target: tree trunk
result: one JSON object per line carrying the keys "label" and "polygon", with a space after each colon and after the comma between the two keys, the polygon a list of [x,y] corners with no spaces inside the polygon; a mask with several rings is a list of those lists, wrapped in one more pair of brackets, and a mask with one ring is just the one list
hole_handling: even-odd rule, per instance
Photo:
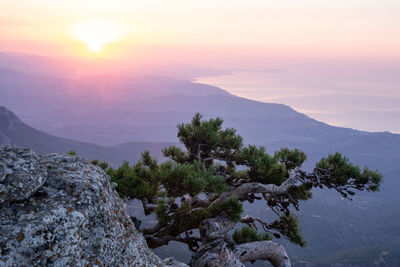
{"label": "tree trunk", "polygon": [[192,257],[190,264],[190,266],[195,267],[244,267],[244,265],[234,253],[227,245],[224,240],[220,239],[211,243],[208,243],[201,247]]}
{"label": "tree trunk", "polygon": [[227,216],[219,216],[219,217],[207,219],[202,222],[199,227],[202,241],[204,245],[198,249],[191,259],[190,266],[197,267],[217,267],[221,266],[230,267],[240,267],[244,266],[243,262],[261,260],[266,260],[276,267],[290,267],[291,265],[289,258],[283,246],[272,241],[260,241],[236,245],[227,234],[229,231],[233,229],[236,223],[231,221]]}
{"label": "tree trunk", "polygon": [[234,254],[243,262],[248,261],[263,260],[267,260],[275,267],[290,267],[291,265],[289,258],[283,246],[279,244],[272,241],[257,241],[259,242],[254,242],[242,244],[235,246],[234,250]]}

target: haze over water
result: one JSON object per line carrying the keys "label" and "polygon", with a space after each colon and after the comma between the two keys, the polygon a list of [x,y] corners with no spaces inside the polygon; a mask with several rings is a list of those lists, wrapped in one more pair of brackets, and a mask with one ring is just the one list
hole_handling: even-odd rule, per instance
{"label": "haze over water", "polygon": [[313,118],[336,126],[353,128],[368,131],[389,131],[395,133],[400,133],[400,71],[394,68],[386,74],[374,72],[374,66],[360,67],[352,71],[340,67],[336,69],[317,67],[305,68],[294,68],[289,71],[272,70],[233,70],[230,74],[199,77],[195,81],[202,83],[214,85],[226,89],[232,94],[260,101],[278,103],[289,105],[296,110]]}
{"label": "haze over water", "polygon": [[[37,0],[33,1],[0,1],[0,52],[12,52],[39,55],[57,59],[61,64],[85,73],[112,73],[116,75],[138,75],[145,74],[190,79],[219,86],[237,95],[262,101],[284,103],[316,119],[335,125],[371,131],[390,131],[400,134],[400,1],[396,0],[298,0],[263,1],[259,0],[217,0],[191,1],[169,0],[127,1],[122,0],[108,1],[104,0],[66,1]],[[7,67],[7,62],[0,62],[2,67]]]}

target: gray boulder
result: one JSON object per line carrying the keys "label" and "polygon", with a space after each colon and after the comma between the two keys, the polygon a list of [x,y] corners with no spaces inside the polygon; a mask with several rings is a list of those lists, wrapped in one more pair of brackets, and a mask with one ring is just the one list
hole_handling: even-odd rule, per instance
{"label": "gray boulder", "polygon": [[149,250],[142,235],[137,231],[126,212],[126,206],[110,184],[109,177],[98,167],[79,157],[62,154],[52,154],[40,157],[30,150],[25,148],[3,147],[0,152],[0,266],[163,266],[174,265],[173,261],[163,263],[158,257]]}
{"label": "gray boulder", "polygon": [[25,200],[35,193],[45,182],[47,175],[47,170],[39,161],[39,157],[32,151],[26,148],[15,148],[7,147],[0,150],[0,203]]}

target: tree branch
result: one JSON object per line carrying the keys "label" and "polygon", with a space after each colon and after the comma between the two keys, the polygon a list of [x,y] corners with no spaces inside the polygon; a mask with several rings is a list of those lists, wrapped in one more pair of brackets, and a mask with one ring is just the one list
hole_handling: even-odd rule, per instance
{"label": "tree branch", "polygon": [[214,201],[211,205],[213,205],[218,202],[225,200],[232,197],[236,197],[240,200],[247,200],[248,194],[252,193],[254,194],[259,193],[263,193],[266,199],[266,194],[277,195],[285,193],[289,188],[291,186],[295,185],[298,181],[302,181],[305,174],[306,173],[299,168],[294,169],[289,171],[289,175],[288,179],[279,186],[272,184],[264,184],[255,182],[251,183],[246,183],[241,185],[232,191],[223,193],[219,198]]}
{"label": "tree branch", "polygon": [[219,216],[214,218],[210,218],[202,221],[199,227],[200,233],[202,240],[203,243],[218,239],[224,239],[226,235],[229,231],[233,229],[236,224],[236,223],[231,220],[225,215],[221,216]]}
{"label": "tree branch", "polygon": [[157,206],[157,204],[149,204],[147,199],[145,198],[143,199],[142,200],[142,205],[146,216],[150,215],[155,210]]}
{"label": "tree branch", "polygon": [[154,234],[160,230],[161,228],[159,224],[157,223],[154,227],[142,228],[141,227],[140,232],[144,233],[142,234],[146,234],[150,235]]}
{"label": "tree branch", "polygon": [[167,245],[169,241],[174,241],[186,243],[182,238],[173,236],[169,236],[157,237],[150,235],[145,235],[145,238],[150,249],[151,248],[156,248],[165,245]]}
{"label": "tree branch", "polygon": [[246,224],[251,227],[252,227],[256,230],[258,230],[257,225],[256,227],[256,222],[260,223],[261,227],[262,225],[263,230],[269,232],[270,229],[269,224],[263,221],[259,218],[258,217],[254,217],[247,215],[246,216],[241,218],[240,221],[242,223]]}
{"label": "tree branch", "polygon": [[279,244],[272,241],[258,241],[256,242],[246,243],[235,246],[233,253],[243,262],[250,261],[263,260],[267,260],[275,267],[290,267],[291,265],[290,260],[283,246]]}
{"label": "tree branch", "polygon": [[243,267],[245,266],[227,245],[223,240],[219,239],[209,243],[204,244],[192,257],[189,265],[193,267],[218,267],[222,266],[231,267]]}
{"label": "tree branch", "polygon": [[185,194],[181,199],[182,202],[187,202],[191,207],[193,209],[204,207],[206,207],[210,204],[210,200],[207,198],[208,199],[203,199],[199,197],[199,195],[192,197],[188,194]]}

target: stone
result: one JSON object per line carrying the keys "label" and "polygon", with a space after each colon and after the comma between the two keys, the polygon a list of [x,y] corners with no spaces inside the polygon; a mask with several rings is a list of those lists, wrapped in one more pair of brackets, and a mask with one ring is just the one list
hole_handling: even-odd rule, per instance
{"label": "stone", "polygon": [[188,265],[175,265],[164,263],[148,248],[143,237],[137,230],[127,214],[125,204],[111,185],[109,178],[100,167],[94,166],[84,159],[66,154],[54,154],[39,156],[27,148],[1,147],[0,152],[0,183],[2,187],[0,209],[0,266],[174,266],[179,267]]}
{"label": "stone", "polygon": [[47,176],[47,170],[39,161],[39,157],[34,152],[27,148],[18,148],[6,147],[0,151],[0,204],[7,202],[18,201],[22,201],[29,198],[31,196],[45,183]]}

